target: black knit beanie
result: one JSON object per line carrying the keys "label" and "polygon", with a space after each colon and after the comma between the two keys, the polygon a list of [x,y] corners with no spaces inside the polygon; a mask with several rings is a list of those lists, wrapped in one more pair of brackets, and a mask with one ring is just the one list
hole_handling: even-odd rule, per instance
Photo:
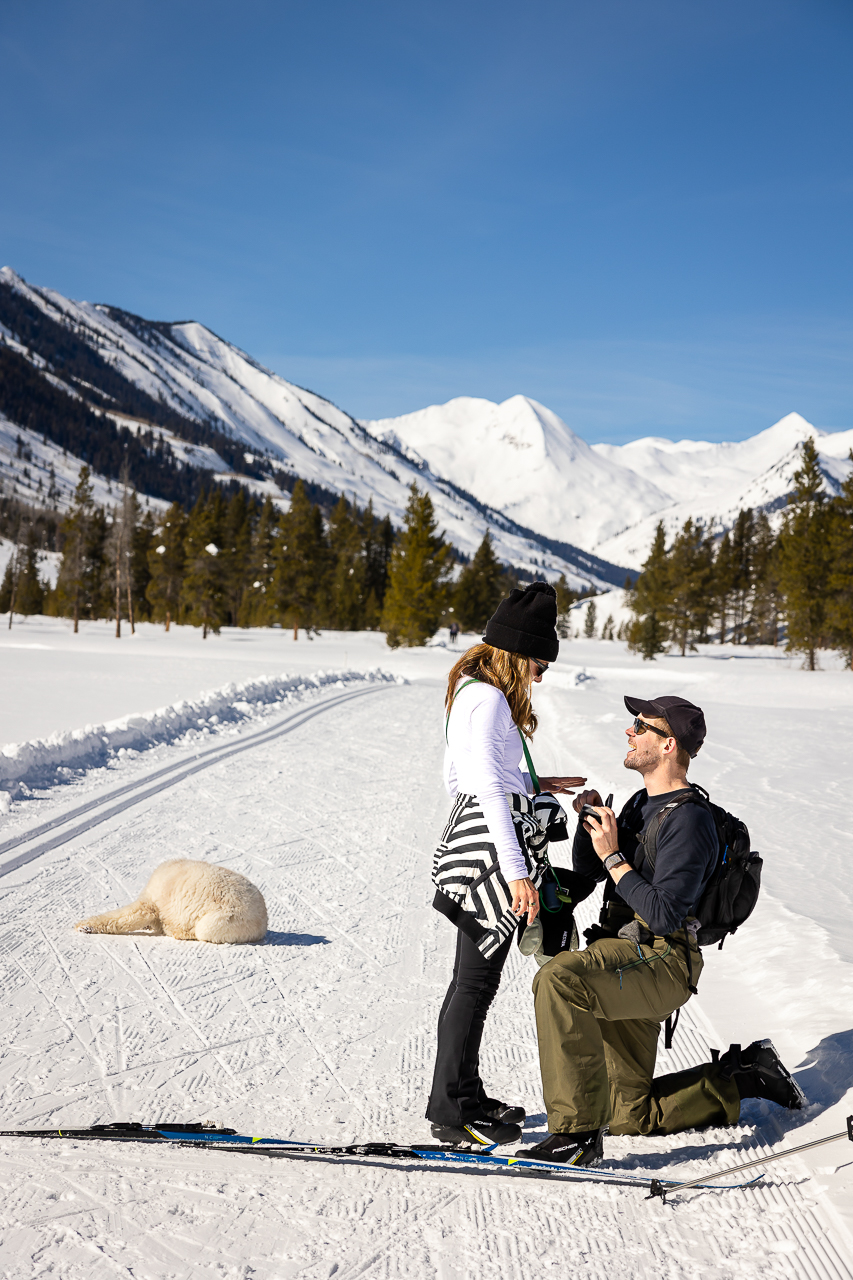
{"label": "black knit beanie", "polygon": [[556,631],[557,605],[555,588],[542,581],[533,583],[524,589],[516,588],[499,605],[487,624],[483,640],[493,647],[548,662],[556,661],[559,650],[559,642]]}

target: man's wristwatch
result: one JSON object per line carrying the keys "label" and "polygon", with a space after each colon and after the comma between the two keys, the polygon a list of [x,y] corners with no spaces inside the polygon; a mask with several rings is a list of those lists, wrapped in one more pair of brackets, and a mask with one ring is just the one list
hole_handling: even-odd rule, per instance
{"label": "man's wristwatch", "polygon": [[627,865],[627,862],[618,850],[609,854],[603,861],[603,866],[608,872],[623,864]]}

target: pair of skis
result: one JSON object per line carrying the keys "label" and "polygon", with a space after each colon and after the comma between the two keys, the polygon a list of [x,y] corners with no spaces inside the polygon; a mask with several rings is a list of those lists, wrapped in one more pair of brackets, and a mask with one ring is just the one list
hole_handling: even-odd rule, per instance
{"label": "pair of skis", "polygon": [[[18,1130],[0,1131],[0,1137],[133,1142],[257,1154],[273,1158],[312,1160],[375,1161],[397,1160],[413,1162],[420,1165],[465,1166],[470,1170],[567,1181],[592,1181],[646,1189],[652,1195],[670,1193],[682,1185],[679,1180],[656,1177],[625,1171],[572,1166],[527,1159],[522,1156],[495,1154],[494,1148],[472,1151],[432,1145],[412,1146],[375,1142],[336,1146],[325,1146],[274,1138],[241,1134],[233,1130],[200,1124],[164,1123],[152,1126],[133,1123],[114,1123],[79,1129]],[[690,1184],[698,1189],[710,1184],[706,1178]],[[749,1182],[723,1184],[729,1189],[746,1186]]]}

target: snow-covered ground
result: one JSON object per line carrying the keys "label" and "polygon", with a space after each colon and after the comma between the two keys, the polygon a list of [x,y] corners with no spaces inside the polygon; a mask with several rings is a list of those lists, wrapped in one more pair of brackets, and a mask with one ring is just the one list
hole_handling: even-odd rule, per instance
{"label": "snow-covered ground", "polygon": [[[31,829],[93,804],[128,786],[120,810],[0,876],[5,1027],[0,1046],[1,1127],[141,1119],[210,1120],[259,1133],[329,1142],[364,1138],[422,1140],[435,1019],[449,974],[453,930],[429,908],[431,852],[448,808],[440,783],[442,681],[455,653],[446,647],[390,652],[379,635],[326,634],[309,644],[280,632],[228,632],[203,642],[197,630],[143,628],[136,639],[115,641],[104,624],[88,624],[76,638],[60,620],[32,619],[1,634],[2,741],[23,740],[154,709],[228,685],[291,673],[313,715],[285,733],[295,704],[252,703],[245,689],[218,695],[219,722],[98,763],[98,768],[15,801],[0,819],[0,844],[34,852]],[[844,1277],[853,1275],[853,1150],[846,1141],[779,1163],[755,1189],[698,1193],[664,1206],[637,1191],[395,1167],[271,1162],[248,1156],[5,1140],[0,1141],[0,1270],[7,1277],[364,1277],[540,1277],[543,1272],[604,1278]],[[738,1161],[737,1144],[789,1146],[841,1130],[851,1106],[853,974],[845,764],[851,755],[853,676],[833,666],[810,675],[785,654],[724,646],[644,664],[618,643],[571,640],[535,695],[542,722],[533,747],[538,769],[582,773],[624,802],[635,780],[621,768],[625,693],[681,692],[705,707],[710,737],[691,774],[744,819],[765,859],[765,891],[750,925],[707,958],[699,997],[687,1006],[664,1070],[701,1060],[708,1047],[770,1035],[808,1093],[808,1110],[794,1115],[750,1102],[738,1127],[657,1139],[610,1139],[607,1159],[692,1176]],[[264,946],[223,948],[162,938],[83,936],[72,931],[74,919],[132,898],[158,862],[178,854],[223,863],[249,875],[262,888],[270,910],[270,933]],[[514,953],[489,1023],[484,1069],[496,1092],[528,1106],[528,1141],[544,1131],[530,990],[533,964]],[[150,774],[184,760],[202,765],[209,764],[141,796]],[[337,685],[334,672],[377,667],[407,680]],[[255,710],[229,719],[228,697]],[[328,687],[311,689],[305,677],[320,670]],[[219,743],[246,747],[226,757]]]}

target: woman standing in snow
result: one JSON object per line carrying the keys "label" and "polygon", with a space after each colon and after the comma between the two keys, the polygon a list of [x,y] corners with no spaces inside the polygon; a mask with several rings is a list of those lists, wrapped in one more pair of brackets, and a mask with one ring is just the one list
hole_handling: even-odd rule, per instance
{"label": "woman standing in snow", "polygon": [[[566,819],[553,795],[538,795],[539,790],[567,794],[586,780],[579,777],[536,777],[525,742],[538,726],[530,695],[531,683],[538,683],[558,654],[556,592],[547,583],[537,582],[502,601],[486,628],[484,642],[469,649],[450,671],[445,705],[447,713],[444,781],[455,801],[436,855],[433,876],[437,889],[433,905],[458,927],[455,967],[439,1018],[436,1063],[427,1113],[436,1140],[461,1146],[514,1142],[520,1138],[525,1111],[488,1096],[479,1073],[479,1049],[487,1013],[499,986],[501,973],[521,917],[531,924],[540,910],[537,887],[543,871],[548,822]],[[524,755],[529,771],[521,769]]]}

